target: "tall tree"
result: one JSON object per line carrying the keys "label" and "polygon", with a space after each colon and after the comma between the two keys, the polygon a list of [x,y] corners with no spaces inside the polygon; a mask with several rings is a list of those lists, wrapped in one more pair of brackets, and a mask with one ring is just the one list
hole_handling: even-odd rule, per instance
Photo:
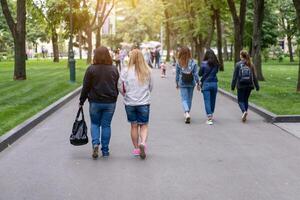
{"label": "tall tree", "polygon": [[[99,32],[97,33],[100,34],[100,30],[104,23],[106,19],[109,15],[114,6],[115,2],[116,1],[112,0],[109,4],[109,0],[97,0],[96,2],[95,9],[91,11],[88,7],[88,3],[87,0],[83,0],[83,9],[86,15],[85,18],[86,19],[85,24],[84,30],[87,38],[88,51],[87,54],[87,64],[91,63],[92,58],[93,42],[92,38],[94,30]],[[98,39],[98,46],[101,42],[99,40],[102,38],[98,35],[97,39]],[[91,4],[90,2],[89,7],[93,6],[92,2]],[[109,9],[108,6],[110,3],[111,7]],[[100,16],[98,16],[98,15],[100,11]]]}
{"label": "tall tree", "polygon": [[292,41],[297,31],[297,19],[294,6],[292,4],[292,0],[287,0],[283,1],[279,1],[279,7],[280,15],[279,24],[283,33],[283,37],[286,37],[288,42],[288,47],[290,58],[290,62],[294,62],[293,52]]}
{"label": "tall tree", "polygon": [[253,1],[254,9],[254,13],[253,30],[253,34],[252,39],[253,37],[252,48],[252,54],[255,67],[258,80],[263,81],[265,80],[263,76],[262,69],[261,47],[262,39],[262,27],[264,16],[264,8],[265,0],[255,0]]}
{"label": "tall tree", "polygon": [[222,34],[222,27],[221,22],[220,9],[218,8],[216,9],[214,9],[215,18],[216,20],[217,36],[217,44],[218,54],[218,58],[220,65],[220,71],[224,71],[224,63],[223,59],[222,44],[222,39],[223,41]]}
{"label": "tall tree", "polygon": [[170,61],[170,33],[171,35],[170,30],[170,13],[168,4],[166,0],[162,0],[162,1],[164,5],[165,24],[165,41],[167,49],[166,61]]}
{"label": "tall tree", "polygon": [[46,31],[49,33],[52,42],[53,54],[53,61],[55,62],[59,62],[59,56],[58,39],[59,41],[57,30],[59,27],[65,16],[65,9],[68,7],[65,1],[59,0],[49,0],[45,1],[39,1],[37,5],[37,3],[33,1],[32,3],[33,5],[32,13],[33,15],[35,10],[35,17],[38,18],[42,18],[46,21],[47,25]]}
{"label": "tall tree", "polygon": [[[293,0],[295,8],[296,8],[297,18],[298,30],[300,30],[300,1],[298,0]],[[297,91],[300,92],[300,59],[299,59],[299,63],[298,76]],[[299,52],[299,56],[300,58],[300,50]]]}
{"label": "tall tree", "polygon": [[26,29],[26,0],[17,0],[17,14],[16,21],[13,19],[12,14],[8,6],[7,0],[1,0],[1,4],[3,13],[5,17],[7,23],[12,34],[14,41],[15,62],[14,67],[14,79],[17,80],[25,80],[26,78],[26,51],[25,47]]}
{"label": "tall tree", "polygon": [[234,24],[234,53],[235,51],[234,61],[237,62],[240,60],[240,51],[242,50],[243,46],[243,41],[244,29],[246,12],[247,0],[240,0],[239,12],[239,16],[236,6],[236,4],[235,0],[227,0],[228,5],[231,13]]}

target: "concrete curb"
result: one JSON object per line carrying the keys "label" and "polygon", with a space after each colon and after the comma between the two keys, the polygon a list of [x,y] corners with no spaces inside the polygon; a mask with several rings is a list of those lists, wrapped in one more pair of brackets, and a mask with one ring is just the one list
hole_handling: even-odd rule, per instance
{"label": "concrete curb", "polygon": [[0,152],[4,150],[4,149],[8,147],[18,139],[24,135],[38,124],[45,119],[64,105],[80,93],[82,87],[79,87],[65,96],[61,98],[38,113],[21,124],[6,133],[2,136],[0,138]]}
{"label": "concrete curb", "polygon": [[[268,122],[275,123],[291,122],[290,123],[296,122],[300,122],[300,115],[277,115],[267,110],[252,103],[249,103],[249,108],[253,111],[265,118]],[[227,97],[236,102],[237,102],[237,97],[229,92],[219,88],[218,90],[220,94],[221,94]]]}

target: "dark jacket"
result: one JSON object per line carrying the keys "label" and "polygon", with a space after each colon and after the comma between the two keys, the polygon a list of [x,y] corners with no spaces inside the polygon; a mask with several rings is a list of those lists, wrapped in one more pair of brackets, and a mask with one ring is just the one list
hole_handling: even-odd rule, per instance
{"label": "dark jacket", "polygon": [[[201,82],[218,82],[217,74],[219,70],[218,71],[219,67],[217,66],[216,66],[212,68],[209,66],[207,61],[203,61],[201,64],[201,69],[200,67],[199,74],[198,74],[201,78],[202,76]],[[203,80],[203,78],[204,76],[205,80]]]}
{"label": "dark jacket", "polygon": [[114,103],[117,101],[118,93],[118,86],[117,88],[118,83],[119,75],[118,71],[116,67],[111,65],[90,65],[86,71],[83,82],[83,87],[81,92],[80,101],[80,105],[83,105],[87,97],[90,102],[101,103]]}
{"label": "dark jacket", "polygon": [[241,65],[244,64],[244,61],[241,61],[237,63],[233,74],[233,77],[231,85],[231,89],[234,90],[236,86],[238,90],[239,89],[248,88],[254,89],[255,86],[256,90],[259,90],[259,86],[258,81],[255,74],[254,70],[252,68],[252,75],[253,81],[251,83],[245,84],[240,83],[239,79],[240,79],[239,73],[240,71]]}

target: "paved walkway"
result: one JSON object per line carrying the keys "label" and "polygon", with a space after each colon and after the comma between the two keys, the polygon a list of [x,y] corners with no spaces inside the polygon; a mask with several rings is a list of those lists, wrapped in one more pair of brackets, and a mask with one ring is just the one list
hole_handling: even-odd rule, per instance
{"label": "paved walkway", "polygon": [[91,159],[91,146],[75,147],[69,144],[68,139],[77,108],[77,98],[52,115],[7,149],[0,153],[0,200],[92,200],[96,199],[107,200],[235,200],[297,200],[300,196],[300,140],[274,125],[267,123],[259,116],[251,112],[249,116],[250,120],[245,124],[240,123],[240,112],[236,104],[224,97],[219,95],[217,101],[216,122],[214,126],[206,126],[201,93],[195,92],[194,105],[192,115],[192,122],[189,126],[183,123],[183,116],[178,93],[174,88],[174,75],[170,75],[167,79],[160,79],[157,70],[155,76],[156,82],[153,94],[149,143],[149,153],[145,162],[130,155],[132,148],[129,133],[129,125],[126,120],[124,108],[120,99],[113,121],[113,130],[111,144],[111,157],[107,159],[100,158],[97,162]]}

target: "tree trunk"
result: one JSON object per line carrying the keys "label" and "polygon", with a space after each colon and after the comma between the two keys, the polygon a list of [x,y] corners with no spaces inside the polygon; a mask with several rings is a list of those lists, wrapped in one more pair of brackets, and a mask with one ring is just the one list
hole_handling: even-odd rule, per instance
{"label": "tree trunk", "polygon": [[234,56],[235,54],[234,59],[235,63],[239,61],[240,59],[240,51],[242,50],[243,46],[243,37],[245,21],[247,4],[247,0],[241,0],[240,3],[240,15],[238,16],[234,0],[227,0],[230,11],[232,15],[232,18],[234,22],[234,52],[235,50]]}
{"label": "tree trunk", "polygon": [[219,65],[220,71],[224,71],[224,65],[222,49],[222,28],[221,23],[220,10],[218,9],[214,9],[216,22],[217,32],[217,41],[218,57],[220,65],[220,67]]}
{"label": "tree trunk", "polygon": [[288,43],[288,47],[289,51],[290,62],[294,62],[293,52],[292,43],[292,37],[288,36],[287,39]]}
{"label": "tree trunk", "polygon": [[81,61],[82,58],[82,31],[79,31],[79,55]]}
{"label": "tree trunk", "polygon": [[[297,18],[298,24],[298,28],[300,31],[300,1],[298,0],[293,0],[295,8],[296,8]],[[300,58],[299,60],[299,64],[298,77],[297,92],[300,92]],[[300,50],[299,52],[299,59],[300,57]]]}
{"label": "tree trunk", "polygon": [[233,48],[233,44],[231,44],[230,47],[230,61],[234,60],[233,59],[233,53],[234,49]]}
{"label": "tree trunk", "polygon": [[58,40],[58,35],[55,29],[56,28],[52,28],[52,39],[53,53],[54,59],[53,57],[53,62],[59,62],[59,55]]}
{"label": "tree trunk", "polygon": [[14,48],[15,52],[14,59],[15,57],[14,72],[14,80],[25,80],[26,78],[26,46],[25,42],[26,34],[26,1],[24,0],[17,0],[17,18],[16,23],[15,23],[10,11],[6,0],[1,0],[1,4],[2,10],[13,37],[14,41]]}
{"label": "tree trunk", "polygon": [[[298,74],[298,81],[297,88],[297,92],[300,92],[300,59],[299,59],[299,63]],[[300,50],[299,52],[299,58],[300,58]]]}
{"label": "tree trunk", "polygon": [[92,43],[92,32],[90,28],[88,28],[86,32],[87,36],[88,51],[87,54],[87,64],[91,64],[92,58],[92,52],[93,48]]}
{"label": "tree trunk", "polygon": [[257,79],[261,81],[264,81],[265,79],[262,72],[261,51],[262,35],[261,31],[264,17],[264,0],[254,0],[254,15],[252,43],[252,51],[254,66],[255,66]]}
{"label": "tree trunk", "polygon": [[206,42],[205,46],[207,49],[211,47],[211,42],[212,42],[215,29],[215,18],[216,18],[215,14],[212,14],[211,19],[211,24],[212,22],[210,29],[209,28],[209,33],[208,33]]}
{"label": "tree trunk", "polygon": [[196,47],[196,41],[194,45],[194,39],[191,39],[190,43],[191,49],[191,53],[193,58],[196,58],[196,51],[197,51],[195,47]]}
{"label": "tree trunk", "polygon": [[195,48],[197,56],[198,65],[200,66],[204,56],[204,52],[205,44],[201,37],[200,35],[198,39],[195,37],[193,38],[195,46]]}
{"label": "tree trunk", "polygon": [[223,53],[224,57],[225,61],[228,61],[229,60],[228,47],[226,38],[224,36],[224,51],[223,49],[224,53],[224,55]]}
{"label": "tree trunk", "polygon": [[101,29],[99,26],[96,31],[96,48],[97,48],[101,46]]}
{"label": "tree trunk", "polygon": [[166,36],[165,40],[167,49],[166,61],[170,61],[170,25],[169,21],[170,17],[168,10],[166,1],[164,0],[163,1],[165,7],[164,10],[164,12],[166,20],[166,27],[165,25]]}

